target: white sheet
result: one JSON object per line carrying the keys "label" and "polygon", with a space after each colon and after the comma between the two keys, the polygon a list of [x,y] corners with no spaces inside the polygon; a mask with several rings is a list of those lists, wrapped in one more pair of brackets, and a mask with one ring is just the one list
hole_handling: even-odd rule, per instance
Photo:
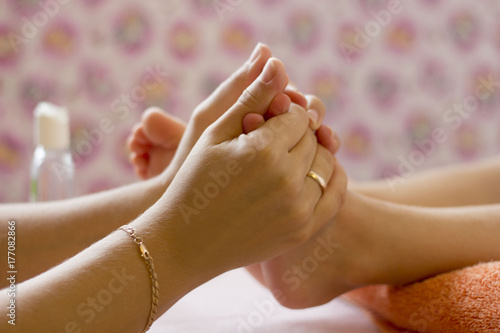
{"label": "white sheet", "polygon": [[292,310],[284,308],[277,303],[269,292],[261,286],[243,269],[238,269],[222,275],[193,291],[173,307],[154,324],[149,332],[156,333],[250,333],[350,333],[378,333],[377,329],[361,311],[348,303],[339,299],[320,307],[302,310]]}

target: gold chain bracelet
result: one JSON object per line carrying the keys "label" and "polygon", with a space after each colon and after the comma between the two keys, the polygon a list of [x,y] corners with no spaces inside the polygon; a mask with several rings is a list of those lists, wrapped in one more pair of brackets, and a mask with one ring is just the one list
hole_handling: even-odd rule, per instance
{"label": "gold chain bracelet", "polygon": [[118,229],[125,231],[129,236],[133,238],[134,243],[139,246],[140,253],[146,264],[149,271],[149,275],[151,280],[152,290],[152,300],[150,316],[147,324],[145,328],[142,333],[147,332],[152,325],[156,318],[157,313],[157,309],[159,298],[159,286],[156,273],[154,267],[153,259],[150,254],[143,242],[142,238],[136,235],[135,229],[126,225],[123,226]]}

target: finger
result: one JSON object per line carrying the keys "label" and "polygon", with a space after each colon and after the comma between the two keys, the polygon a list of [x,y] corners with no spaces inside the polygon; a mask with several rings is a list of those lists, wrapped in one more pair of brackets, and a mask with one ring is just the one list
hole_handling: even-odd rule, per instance
{"label": "finger", "polygon": [[307,103],[307,109],[311,117],[311,129],[314,131],[318,130],[324,119],[326,111],[326,108],[322,101],[316,96],[312,95],[306,95]]}
{"label": "finger", "polygon": [[327,126],[322,124],[318,130],[316,132],[316,136],[318,140],[318,143],[323,146],[328,150],[334,155],[336,154],[340,147],[341,141],[340,143],[340,138],[338,136],[331,128]]}
{"label": "finger", "polygon": [[308,227],[311,228],[309,235],[317,232],[324,224],[333,219],[338,212],[341,206],[343,205],[347,186],[347,176],[343,168],[334,157],[333,174],[325,191],[319,200],[315,208],[312,218]]}
{"label": "finger", "polygon": [[289,156],[291,157],[290,167],[294,169],[294,174],[297,175],[297,181],[303,181],[302,176],[308,173],[312,166],[317,150],[317,146],[318,146],[316,138],[312,131],[307,128],[303,136],[296,146],[292,148],[289,152]]}
{"label": "finger", "polygon": [[196,117],[198,121],[191,120],[188,125],[186,132],[179,145],[178,150],[179,154],[176,154],[172,164],[180,167],[193,147],[207,128],[211,125],[233,106],[246,88],[260,75],[266,63],[271,57],[271,51],[266,45],[259,43],[247,62],[237,70],[227,79],[222,83],[218,87],[207,99],[196,108],[192,119]]}
{"label": "finger", "polygon": [[264,118],[267,119],[280,115],[286,112],[289,108],[292,102],[288,95],[284,93],[280,93],[275,97],[271,103],[267,112],[265,113]]}
{"label": "finger", "polygon": [[243,120],[243,125],[244,133],[247,134],[257,129],[265,123],[265,120],[263,116],[259,114],[253,113],[248,113]]}
{"label": "finger", "polygon": [[245,134],[249,133],[261,126],[265,123],[265,119],[268,119],[286,113],[290,107],[291,103],[290,98],[283,93],[277,95],[272,102],[267,113],[263,117],[262,115],[253,113],[247,114],[243,120],[243,129]]}
{"label": "finger", "polygon": [[307,109],[307,104],[308,102],[306,98],[303,94],[298,91],[294,89],[291,89],[289,85],[285,90],[285,94],[287,94],[293,103],[297,104],[306,109]]}
{"label": "finger", "polygon": [[311,207],[315,207],[324,193],[320,181],[306,175],[311,171],[314,172],[316,176],[321,178],[327,185],[331,178],[334,167],[334,159],[332,154],[327,149],[320,145],[317,145],[317,150],[315,151],[315,155],[309,170],[305,171],[304,185],[302,193],[302,198],[300,202]]}
{"label": "finger", "polygon": [[[302,138],[308,129],[309,120],[307,114],[303,108],[295,104],[291,104],[288,112],[270,119],[265,122],[261,127],[247,135],[250,140],[262,142],[266,138],[272,144],[274,149],[290,152]],[[253,139],[258,136],[258,140]]]}
{"label": "finger", "polygon": [[277,95],[283,92],[288,82],[288,77],[284,66],[282,62],[275,58],[270,58],[261,74],[242,94],[236,103],[217,121],[213,125],[211,129],[211,137],[215,140],[214,143],[220,143],[224,141],[236,138],[243,133],[243,120],[247,114],[254,113],[264,115],[267,111],[271,103]]}
{"label": "finger", "polygon": [[255,81],[262,71],[268,61],[273,56],[268,46],[259,43],[254,50],[248,61],[231,75],[229,78],[222,82],[203,104],[203,106],[208,105],[215,105],[220,112],[214,112],[212,108],[202,108],[202,113],[212,112],[211,122],[206,124],[207,127],[221,116],[225,112],[231,108],[237,101],[244,91],[248,88],[251,83]]}

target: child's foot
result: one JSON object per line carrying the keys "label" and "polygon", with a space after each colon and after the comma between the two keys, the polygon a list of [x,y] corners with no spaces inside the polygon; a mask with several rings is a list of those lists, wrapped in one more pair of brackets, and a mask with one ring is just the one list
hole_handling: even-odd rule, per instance
{"label": "child's foot", "polygon": [[[186,129],[186,123],[175,117],[156,107],[152,107],[145,111],[141,118],[141,122],[136,125],[132,131],[128,139],[128,147],[130,151],[130,159],[136,173],[141,179],[148,179],[153,177],[162,173],[172,160],[175,154],[182,137]],[[303,96],[299,93],[292,91],[287,91],[286,94],[280,94],[273,101],[269,109],[267,117],[272,117],[284,113],[290,105],[290,98],[293,102],[300,103],[303,107],[307,106]],[[265,117],[261,115],[252,113],[245,117],[243,122],[243,126],[245,133],[249,133],[262,125],[265,121]],[[331,135],[331,130],[322,125],[318,131],[318,138],[319,142],[329,149],[329,140],[325,139]]]}
{"label": "child's foot", "polygon": [[271,290],[280,303],[289,308],[305,308],[321,305],[351,290],[370,284],[376,284],[386,282],[384,260],[375,250],[380,246],[384,246],[384,233],[374,229],[380,227],[365,219],[359,218],[357,211],[363,208],[363,198],[349,192],[346,198],[346,202],[334,219],[328,223],[314,236],[306,243],[280,256],[262,263],[260,269],[254,265],[251,272],[266,286]]}
{"label": "child's foot", "polygon": [[288,100],[306,109],[310,116],[310,126],[311,130],[315,131],[318,143],[335,155],[340,147],[340,140],[337,134],[329,127],[322,124],[323,119],[325,115],[326,108],[320,99],[313,95],[304,95],[297,91],[293,85],[289,85],[285,91],[285,96],[278,96],[273,102],[268,111],[264,116],[257,114],[251,113],[246,116],[243,121],[243,129],[245,133],[250,133],[259,127],[268,119],[281,114],[287,110]]}
{"label": "child's foot", "polygon": [[[130,158],[137,174],[144,179],[150,178],[162,173],[167,166],[172,163],[179,167],[186,157],[205,129],[216,120],[234,104],[242,93],[260,74],[266,63],[271,57],[271,52],[267,46],[259,44],[255,49],[247,63],[242,66],[225,81],[204,101],[197,107],[186,131],[186,124],[179,120],[166,114],[159,109],[151,109],[146,112],[140,123],[136,125],[128,140],[128,146],[131,152]],[[184,133],[188,134],[181,140]],[[254,125],[251,119],[249,124]],[[283,103],[278,105],[283,107]]]}
{"label": "child's foot", "polygon": [[168,114],[159,108],[150,108],[144,112],[140,123],[135,126],[128,140],[128,147],[131,153],[130,158],[135,170],[136,174],[143,179],[148,179],[162,173],[172,160],[186,128],[186,124],[181,120]]}
{"label": "child's foot", "polygon": [[[319,115],[318,120],[321,121],[326,110],[324,104],[316,96],[308,95],[305,97],[301,94],[297,92],[293,85],[285,91],[291,100],[291,101],[302,106],[307,110],[318,110]],[[322,124],[320,125],[311,123],[311,129],[316,129],[316,136],[319,144],[328,149],[334,156],[340,148],[340,140],[337,134],[330,128]],[[267,287],[268,285],[264,272],[268,273],[268,277],[271,281],[276,278],[276,271],[280,270],[277,262],[269,261],[265,263],[257,263],[246,267],[250,274],[263,285]],[[243,125],[245,133],[248,133],[260,127],[264,120],[262,116],[254,114],[249,114],[244,120]],[[294,253],[286,253],[281,258],[286,259],[288,254],[290,255],[290,260]],[[303,303],[299,306],[306,307],[304,302]],[[280,296],[276,295],[278,299],[282,300]],[[291,302],[286,304],[292,306]],[[276,270],[271,267],[275,266]],[[290,296],[288,299],[293,300]],[[326,226],[322,229],[325,230]],[[271,115],[275,116],[276,114]]]}
{"label": "child's foot", "polygon": [[[132,131],[128,139],[128,147],[130,151],[130,159],[136,173],[141,179],[148,179],[153,177],[162,173],[171,162],[176,152],[182,137],[186,129],[186,124],[181,120],[167,113],[161,109],[153,107],[145,111],[141,118],[141,122],[136,125]],[[286,112],[290,105],[290,98],[283,94],[279,94],[273,101],[269,109],[273,116]],[[266,121],[262,115],[252,113],[245,117],[242,125],[248,134],[262,125]]]}
{"label": "child's foot", "polygon": [[[157,108],[152,108],[146,111],[142,118],[140,123],[136,125],[128,140],[128,146],[131,153],[130,158],[137,174],[143,179],[147,179],[162,173],[169,164],[173,162],[177,150],[181,146],[181,151],[175,158],[178,168],[198,139],[202,132],[232,106],[245,89],[259,76],[267,61],[272,56],[268,47],[264,45],[258,45],[247,63],[239,69],[228,79],[224,82],[203,102],[196,109],[187,131],[185,123]],[[251,113],[243,120],[243,128],[248,129],[246,133],[251,132],[263,124],[265,120],[285,112],[289,107],[291,101],[305,107],[307,103],[306,98],[300,93],[292,88],[287,88],[285,92],[278,94],[271,104],[268,111],[264,116]],[[184,133],[188,133],[182,144],[181,139]]]}

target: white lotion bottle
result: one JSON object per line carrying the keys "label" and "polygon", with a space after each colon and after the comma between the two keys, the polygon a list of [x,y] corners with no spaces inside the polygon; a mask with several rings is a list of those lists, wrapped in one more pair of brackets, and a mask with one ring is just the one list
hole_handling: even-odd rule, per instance
{"label": "white lotion bottle", "polygon": [[75,168],[70,149],[70,134],[69,115],[67,109],[45,102],[41,102],[34,108],[34,142],[36,146],[31,166],[31,183],[30,198],[32,202],[41,202],[68,199],[74,196],[74,182]]}

